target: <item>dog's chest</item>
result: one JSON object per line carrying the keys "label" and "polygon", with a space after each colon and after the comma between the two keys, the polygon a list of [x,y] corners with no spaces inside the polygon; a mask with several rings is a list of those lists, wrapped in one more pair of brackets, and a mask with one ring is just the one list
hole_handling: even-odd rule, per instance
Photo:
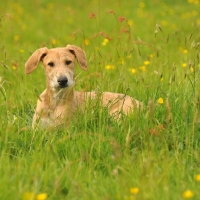
{"label": "dog's chest", "polygon": [[63,122],[66,123],[72,118],[76,111],[76,107],[75,106],[68,103],[69,104],[61,105],[57,105],[55,108],[54,106],[48,109],[46,114],[43,118],[42,120],[43,122],[41,123],[46,124],[57,125],[63,123]]}

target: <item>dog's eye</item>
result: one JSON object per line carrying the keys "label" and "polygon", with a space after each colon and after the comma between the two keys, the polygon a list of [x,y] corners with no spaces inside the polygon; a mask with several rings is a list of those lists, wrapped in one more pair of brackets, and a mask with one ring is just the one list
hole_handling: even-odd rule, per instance
{"label": "dog's eye", "polygon": [[49,62],[48,64],[51,68],[52,66],[53,68],[54,64],[53,62]]}
{"label": "dog's eye", "polygon": [[70,65],[72,61],[68,60],[66,61],[65,62],[66,65]]}

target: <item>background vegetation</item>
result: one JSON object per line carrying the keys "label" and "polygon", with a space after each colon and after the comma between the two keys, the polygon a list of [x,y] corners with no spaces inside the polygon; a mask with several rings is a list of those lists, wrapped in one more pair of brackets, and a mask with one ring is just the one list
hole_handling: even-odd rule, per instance
{"label": "background vegetation", "polygon": [[[66,1],[36,0],[30,1],[22,0],[16,1],[8,0],[1,2],[0,13],[0,146],[0,199],[48,200],[57,199],[167,199],[200,198],[200,128],[199,97],[200,83],[199,78],[200,66],[199,62],[200,56],[200,0],[194,0],[143,0],[128,1],[104,0]],[[24,75],[24,64],[32,52],[45,45],[49,48],[74,44],[83,48],[87,54],[89,70],[84,73],[77,65],[76,74],[76,89],[81,91],[108,91],[126,93],[144,103],[144,110],[135,115],[124,118],[121,122],[117,123],[98,105],[92,105],[93,114],[90,107],[84,113],[77,116],[78,121],[72,122],[72,126],[67,129],[49,130],[31,130],[31,122],[37,97],[45,89],[45,77],[41,66],[30,75]]]}

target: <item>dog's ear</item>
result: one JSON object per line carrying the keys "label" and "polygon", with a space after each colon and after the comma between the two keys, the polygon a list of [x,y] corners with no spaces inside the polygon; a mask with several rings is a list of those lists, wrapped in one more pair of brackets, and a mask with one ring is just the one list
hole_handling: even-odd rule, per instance
{"label": "dog's ear", "polygon": [[39,63],[46,55],[48,51],[48,48],[46,47],[42,47],[44,48],[41,48],[35,51],[29,58],[25,64],[25,73],[28,74],[32,72],[32,71],[36,69]]}
{"label": "dog's ear", "polygon": [[69,45],[69,44],[65,47],[73,54],[74,54],[78,62],[78,63],[83,70],[87,70],[86,54],[85,53],[80,47],[73,45]]}

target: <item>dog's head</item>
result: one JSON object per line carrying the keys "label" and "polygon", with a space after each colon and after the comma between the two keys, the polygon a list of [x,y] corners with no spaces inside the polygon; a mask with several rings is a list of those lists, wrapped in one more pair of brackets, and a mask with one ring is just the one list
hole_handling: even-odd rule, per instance
{"label": "dog's head", "polygon": [[40,61],[42,61],[44,67],[47,80],[47,81],[49,85],[52,89],[56,89],[66,88],[72,86],[74,83],[74,71],[75,61],[77,60],[78,63],[83,70],[87,70],[86,56],[84,51],[80,48],[74,45],[67,45],[66,47],[62,48],[57,48],[49,49],[45,47],[37,50],[32,54],[25,64],[25,70],[26,74],[28,74],[35,70],[39,64]]}

